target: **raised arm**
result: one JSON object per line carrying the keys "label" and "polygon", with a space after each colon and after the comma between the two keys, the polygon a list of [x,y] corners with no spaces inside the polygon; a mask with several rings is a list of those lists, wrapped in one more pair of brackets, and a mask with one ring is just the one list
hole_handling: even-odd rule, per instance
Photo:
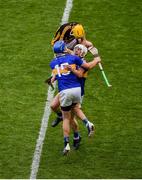
{"label": "raised arm", "polygon": [[94,57],[94,58],[91,62],[85,63],[84,62],[81,66],[87,69],[91,69],[95,67],[100,61],[101,63],[101,59],[98,57]]}

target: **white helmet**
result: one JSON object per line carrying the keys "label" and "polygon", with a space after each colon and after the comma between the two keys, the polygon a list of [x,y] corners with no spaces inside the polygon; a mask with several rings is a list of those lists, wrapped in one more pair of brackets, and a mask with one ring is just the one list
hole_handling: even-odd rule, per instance
{"label": "white helmet", "polygon": [[88,51],[86,47],[85,46],[81,44],[77,44],[74,48],[74,53],[76,49],[77,48],[81,50],[81,54],[80,55],[81,57],[85,57],[85,55],[86,55]]}

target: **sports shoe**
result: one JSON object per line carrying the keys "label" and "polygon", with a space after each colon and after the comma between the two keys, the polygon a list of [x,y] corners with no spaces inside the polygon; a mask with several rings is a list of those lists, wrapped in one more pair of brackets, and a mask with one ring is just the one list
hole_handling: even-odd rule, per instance
{"label": "sports shoe", "polygon": [[88,132],[88,136],[91,137],[95,134],[94,133],[95,128],[93,123],[89,122],[87,126]]}
{"label": "sports shoe", "polygon": [[70,147],[69,143],[67,143],[63,150],[63,155],[67,155],[70,151]]}
{"label": "sports shoe", "polygon": [[54,127],[56,126],[63,120],[62,117],[58,117],[52,122],[51,126]]}
{"label": "sports shoe", "polygon": [[78,139],[73,139],[73,146],[76,151],[78,148],[79,148],[81,139],[81,137],[80,135]]}

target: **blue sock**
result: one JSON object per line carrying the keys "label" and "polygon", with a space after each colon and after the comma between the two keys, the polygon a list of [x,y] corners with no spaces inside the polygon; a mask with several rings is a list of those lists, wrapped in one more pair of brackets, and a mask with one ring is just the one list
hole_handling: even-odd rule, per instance
{"label": "blue sock", "polygon": [[57,112],[57,116],[60,118],[62,118],[62,112],[58,111],[60,112]]}
{"label": "blue sock", "polygon": [[79,139],[79,132],[74,132],[74,139]]}
{"label": "blue sock", "polygon": [[85,125],[85,127],[88,123],[88,119],[86,118],[82,120]]}
{"label": "blue sock", "polygon": [[69,137],[65,136],[64,139],[64,146],[68,145],[66,144],[69,143]]}

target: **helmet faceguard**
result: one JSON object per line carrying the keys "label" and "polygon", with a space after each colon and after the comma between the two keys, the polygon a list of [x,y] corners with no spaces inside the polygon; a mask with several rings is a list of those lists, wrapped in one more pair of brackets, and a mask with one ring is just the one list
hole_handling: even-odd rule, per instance
{"label": "helmet faceguard", "polygon": [[81,57],[85,57],[85,55],[86,55],[88,51],[86,47],[85,46],[81,44],[77,44],[74,48],[74,53],[77,48],[81,50],[80,58]]}

